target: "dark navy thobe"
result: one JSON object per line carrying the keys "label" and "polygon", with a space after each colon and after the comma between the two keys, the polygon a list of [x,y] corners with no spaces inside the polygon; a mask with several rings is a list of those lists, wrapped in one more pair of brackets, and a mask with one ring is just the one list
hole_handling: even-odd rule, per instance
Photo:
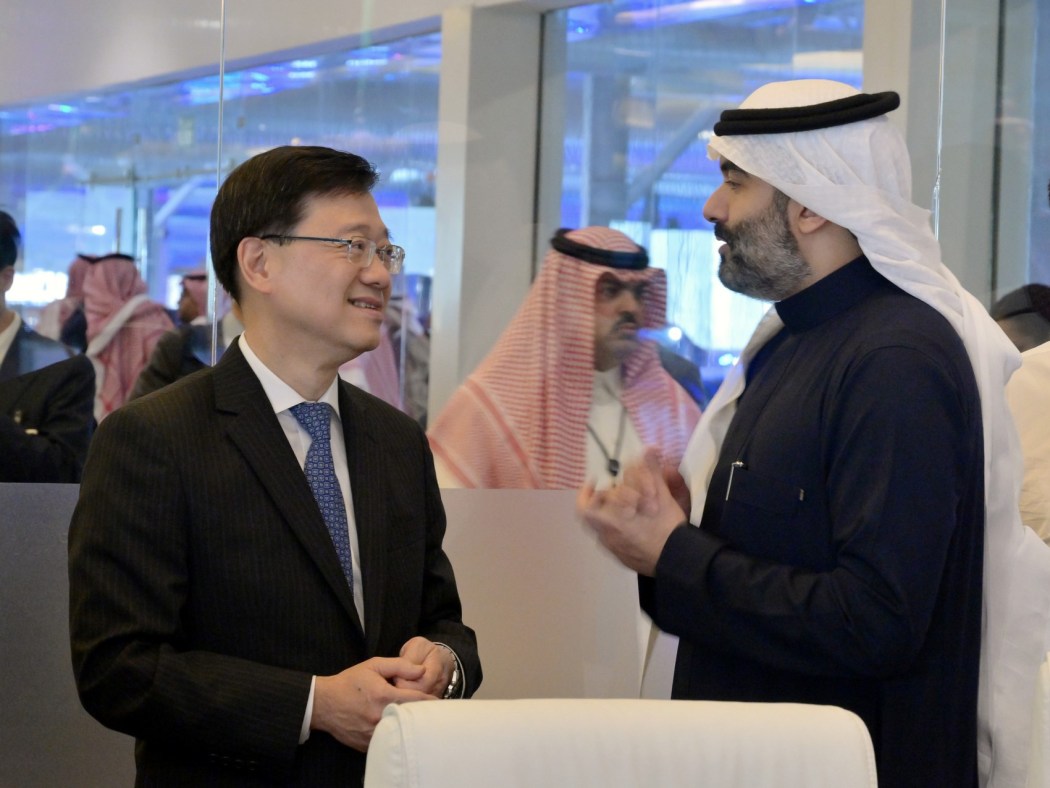
{"label": "dark navy thobe", "polygon": [[674,698],[830,704],[850,709],[865,721],[874,742],[881,786],[976,786],[976,724],[981,615],[984,505],[982,428],[979,398],[971,365],[958,334],[935,309],[897,288],[861,258],[775,306],[786,326],[756,355],[713,474],[699,528],[684,525],[673,532],[659,558],[654,578],[641,578],[642,605],[661,628],[680,637],[672,694]]}

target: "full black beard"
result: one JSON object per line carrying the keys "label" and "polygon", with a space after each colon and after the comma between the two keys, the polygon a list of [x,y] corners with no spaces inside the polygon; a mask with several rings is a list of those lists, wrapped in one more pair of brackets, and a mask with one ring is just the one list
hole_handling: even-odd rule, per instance
{"label": "full black beard", "polygon": [[811,274],[810,266],[801,256],[797,242],[791,232],[786,219],[786,199],[774,199],[773,203],[760,215],[741,221],[732,230],[723,223],[715,224],[715,236],[728,244],[722,255],[718,272],[719,280],[730,290],[764,301],[779,301],[799,291],[801,283]]}

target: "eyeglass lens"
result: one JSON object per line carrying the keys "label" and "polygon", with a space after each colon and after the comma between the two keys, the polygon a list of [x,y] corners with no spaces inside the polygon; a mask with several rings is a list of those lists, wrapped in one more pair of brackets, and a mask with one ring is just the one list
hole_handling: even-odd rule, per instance
{"label": "eyeglass lens", "polygon": [[348,255],[352,263],[362,265],[370,261],[373,255],[377,257],[382,265],[392,274],[400,273],[405,251],[400,247],[392,245],[378,247],[373,241],[363,238],[353,238],[347,245]]}

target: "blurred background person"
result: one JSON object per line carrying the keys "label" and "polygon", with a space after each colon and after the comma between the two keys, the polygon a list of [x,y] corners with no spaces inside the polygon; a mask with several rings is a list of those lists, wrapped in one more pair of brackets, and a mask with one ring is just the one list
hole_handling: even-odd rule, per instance
{"label": "blurred background person", "polygon": [[399,407],[425,428],[428,420],[430,344],[429,331],[420,316],[418,305],[415,301],[395,292],[388,305],[385,323],[397,363],[401,387],[401,403]]}
{"label": "blurred background person", "polygon": [[84,282],[84,295],[88,345],[85,353],[95,365],[96,381],[95,417],[99,422],[127,400],[139,375],[148,363],[150,355],[162,335],[175,327],[163,306],[149,299],[146,286],[130,256],[114,253],[99,258],[89,266]]}
{"label": "blurred background person", "polygon": [[996,321],[1019,350],[1023,352],[1031,349],[1050,340],[1050,286],[1032,282],[1006,294],[995,303],[990,310],[991,317]]}
{"label": "blurred background person", "polygon": [[401,388],[397,357],[388,326],[385,321],[381,326],[379,343],[375,349],[361,354],[340,367],[338,373],[340,378],[378,397],[392,406],[401,409]]}
{"label": "blurred background person", "polygon": [[185,274],[181,281],[181,293],[177,308],[177,317],[180,325],[197,324],[206,324],[208,309],[208,284],[206,271],[199,270]]}
{"label": "blurred background person", "polygon": [[177,380],[212,364],[212,347],[214,338],[216,362],[233,340],[244,329],[229,296],[220,286],[216,307],[218,322],[215,332],[207,314],[207,273],[195,272],[182,277],[182,291],[177,312],[180,323],[178,327],[163,334],[150,354],[148,362],[139,374],[128,399],[134,399],[157,390]]}
{"label": "blurred background person", "polygon": [[[1022,337],[1027,342],[1042,336],[1042,342],[1029,347],[1022,347],[1021,366],[1010,379],[1006,387],[1006,397],[1019,433],[1024,465],[1024,470],[1020,495],[1020,508],[1022,521],[1036,532],[1044,542],[1050,543],[1050,419],[1047,415],[1047,406],[1050,401],[1050,288],[1043,285],[1029,285],[1013,293],[1023,292],[1034,311],[1021,313],[1004,319],[1015,321],[1021,319],[1028,321],[1027,330]],[[1024,299],[1014,307],[1024,309]],[[1048,183],[1048,200],[1050,200],[1050,183]]]}
{"label": "blurred background person", "polygon": [[30,329],[7,304],[6,295],[13,283],[16,263],[21,249],[21,235],[12,217],[0,210],[0,482],[78,482],[93,428],[94,371],[88,359],[74,354],[69,348]]}
{"label": "blurred background person", "polygon": [[373,350],[362,354],[342,366],[338,372],[341,378],[378,397],[409,415],[425,428],[427,424],[427,402],[429,386],[429,338],[416,313],[415,306],[401,294],[391,295],[380,332],[380,344]]}
{"label": "blurred background person", "polygon": [[590,227],[577,230],[559,230],[526,299],[487,357],[453,395],[428,431],[441,487],[576,488],[588,478],[605,487],[619,478],[624,463],[641,455],[645,446],[659,447],[669,468],[676,467],[701,412],[689,394],[662,368],[656,343],[641,339],[641,331],[666,325],[666,278],[664,270],[649,267],[647,252],[622,233],[606,227]]}
{"label": "blurred background person", "polygon": [[66,293],[64,298],[56,300],[42,308],[36,326],[36,331],[43,336],[59,341],[82,354],[86,349],[86,319],[84,311],[83,286],[88,268],[95,257],[86,254],[78,253],[68,268]]}
{"label": "blurred background person", "polygon": [[1036,532],[1044,542],[1050,543],[1050,418],[1047,414],[1047,407],[1050,402],[1050,340],[1021,354],[1022,365],[1010,379],[1006,387],[1007,400],[1018,429],[1024,463],[1024,472],[1020,496],[1020,508],[1022,521]]}

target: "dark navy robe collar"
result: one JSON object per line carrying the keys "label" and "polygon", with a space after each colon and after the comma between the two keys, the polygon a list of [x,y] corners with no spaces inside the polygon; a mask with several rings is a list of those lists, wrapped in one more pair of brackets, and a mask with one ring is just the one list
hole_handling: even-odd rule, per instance
{"label": "dark navy robe collar", "polygon": [[794,332],[808,330],[846,311],[886,285],[887,280],[873,268],[865,256],[861,256],[798,293],[775,304],[776,311],[789,330]]}

